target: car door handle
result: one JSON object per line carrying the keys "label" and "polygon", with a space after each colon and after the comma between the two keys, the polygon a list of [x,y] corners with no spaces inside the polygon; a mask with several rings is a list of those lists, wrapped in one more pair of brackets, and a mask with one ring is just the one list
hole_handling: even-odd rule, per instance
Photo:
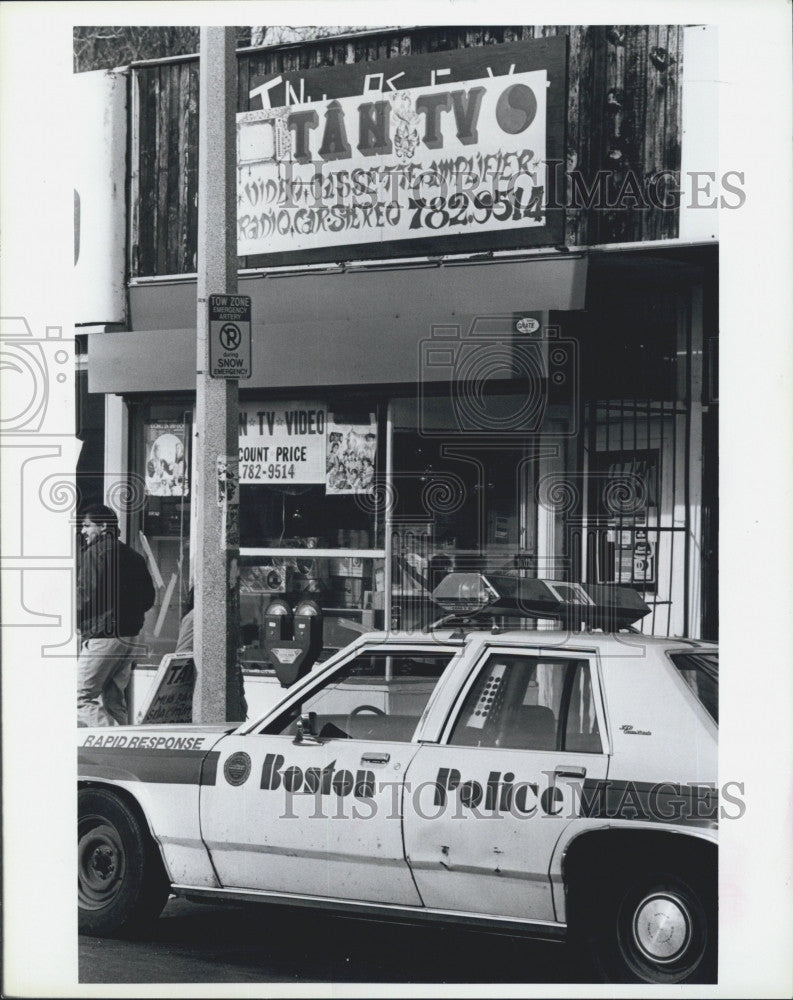
{"label": "car door handle", "polygon": [[386,753],[376,753],[375,752],[362,754],[361,763],[380,764],[387,764],[390,760],[390,754]]}
{"label": "car door handle", "polygon": [[554,772],[556,776],[581,779],[585,778],[586,772],[586,768],[582,767],[557,767]]}

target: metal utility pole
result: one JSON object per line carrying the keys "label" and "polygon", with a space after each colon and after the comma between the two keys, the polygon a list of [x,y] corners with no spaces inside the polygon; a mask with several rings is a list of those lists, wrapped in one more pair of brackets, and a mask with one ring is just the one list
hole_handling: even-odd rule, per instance
{"label": "metal utility pole", "polygon": [[[236,110],[236,62],[234,28],[202,27],[200,35],[197,331],[196,411],[194,445],[196,452],[196,481],[193,485],[193,502],[197,505],[194,576],[195,580],[194,650],[197,672],[193,701],[193,721],[200,722],[242,721],[240,674],[236,667],[239,627],[239,598],[237,580],[239,545],[236,501],[238,438],[238,382],[234,379],[211,377],[209,331],[209,295],[233,295],[237,291],[235,114]],[[230,496],[226,494],[227,476],[232,488]]]}

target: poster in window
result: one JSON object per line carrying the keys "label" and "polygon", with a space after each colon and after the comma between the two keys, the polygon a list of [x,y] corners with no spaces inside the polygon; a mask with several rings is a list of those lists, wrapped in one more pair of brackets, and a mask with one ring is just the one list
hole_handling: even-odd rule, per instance
{"label": "poster in window", "polygon": [[367,423],[347,421],[340,415],[329,414],[327,425],[326,464],[326,493],[330,495],[351,494],[369,492],[374,483],[377,447],[377,428],[375,414],[371,413]]}
{"label": "poster in window", "polygon": [[594,475],[592,481],[597,491],[597,513],[599,517],[621,527],[636,524],[657,523],[659,498],[660,458],[658,449],[595,452],[591,459],[591,468]]}
{"label": "poster in window", "polygon": [[146,425],[145,434],[145,479],[146,491],[149,496],[164,497],[185,497],[189,495],[189,487],[186,469],[185,429],[184,424],[175,422],[153,422]]}
{"label": "poster in window", "polygon": [[616,560],[616,582],[631,585],[649,592],[655,592],[657,583],[656,576],[657,561],[656,541],[648,536],[648,532],[643,528],[637,527],[617,532]]}

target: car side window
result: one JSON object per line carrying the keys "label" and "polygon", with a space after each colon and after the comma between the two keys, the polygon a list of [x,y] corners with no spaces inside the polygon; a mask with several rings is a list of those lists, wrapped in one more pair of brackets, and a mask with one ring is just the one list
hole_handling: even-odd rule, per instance
{"label": "car side window", "polygon": [[566,689],[568,693],[565,698],[563,721],[563,739],[562,748],[567,751],[597,753],[602,753],[602,745],[597,718],[589,664],[585,661],[574,661],[568,665],[568,676],[566,680]]}
{"label": "car side window", "polygon": [[465,699],[449,740],[452,745],[532,750],[566,750],[578,752],[601,752],[602,748],[595,711],[588,663],[584,660],[494,654],[488,659]]}
{"label": "car side window", "polygon": [[370,652],[356,657],[337,671],[320,688],[315,689],[273,721],[261,732],[272,735],[294,735],[300,715],[311,712],[316,713],[315,733],[322,738],[355,739],[400,742],[410,741],[431,694],[452,657],[452,653],[394,652]]}
{"label": "car side window", "polygon": [[718,657],[716,653],[693,653],[691,654],[672,654],[670,657],[685,681],[717,724],[719,720],[718,705]]}

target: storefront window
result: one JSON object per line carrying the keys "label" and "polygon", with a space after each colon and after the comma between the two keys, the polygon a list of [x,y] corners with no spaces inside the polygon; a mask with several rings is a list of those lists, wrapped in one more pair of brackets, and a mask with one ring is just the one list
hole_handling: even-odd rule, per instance
{"label": "storefront window", "polygon": [[384,479],[387,454],[385,408],[372,400],[314,400],[267,401],[252,399],[240,403],[240,463],[241,621],[245,663],[252,669],[269,669],[260,635],[265,608],[276,595],[294,603],[306,597],[315,600],[323,610],[324,644],[322,659],[348,644],[361,633],[384,627],[386,592],[384,549],[386,511],[377,489]]}
{"label": "storefront window", "polygon": [[383,521],[378,524],[372,505],[359,495],[339,496],[328,495],[324,486],[256,485],[243,485],[241,490],[240,539],[242,547],[261,548],[337,548],[370,549],[382,547]]}
{"label": "storefront window", "polygon": [[[240,593],[243,658],[252,668],[265,667],[259,633],[264,609],[275,594],[296,600],[310,595],[325,612],[325,656],[349,643],[360,632],[383,627],[386,591],[384,562],[385,506],[375,501],[375,487],[385,474],[386,442],[385,408],[374,401],[311,399],[275,401],[243,397],[240,403],[239,442],[241,585]],[[132,462],[134,491],[141,501],[130,514],[129,540],[148,556],[155,571],[157,602],[148,615],[141,638],[149,648],[148,662],[154,663],[174,649],[189,589],[192,402],[132,403]]]}
{"label": "storefront window", "polygon": [[383,548],[384,528],[382,517],[371,499],[376,479],[385,465],[384,433],[376,404],[341,408],[325,401],[309,400],[274,402],[251,400],[240,403],[240,485],[241,547],[246,548],[284,549],[303,548],[371,550]]}
{"label": "storefront window", "polygon": [[243,556],[241,560],[240,585],[240,621],[244,664],[253,669],[271,669],[264,653],[262,629],[266,608],[275,597],[284,597],[293,605],[305,598],[315,600],[323,610],[323,659],[352,642],[361,633],[383,628],[385,599],[385,573],[383,560],[345,555],[333,556],[313,556],[308,549],[299,555]]}
{"label": "storefront window", "polygon": [[[392,491],[394,506],[391,527],[392,625],[404,629],[422,628],[441,615],[430,596],[444,575],[454,570],[471,570],[510,575],[524,572],[527,552],[536,561],[536,517],[533,513],[532,486],[537,476],[535,444],[530,434],[472,436],[460,432],[447,398],[397,399],[393,405],[393,458]],[[487,406],[508,412],[519,404],[516,396],[489,396]]]}
{"label": "storefront window", "polygon": [[155,584],[156,598],[154,607],[147,613],[140,639],[149,648],[145,662],[156,664],[164,654],[174,651],[189,589],[189,542],[192,489],[190,484],[192,421],[192,403],[186,400],[163,403],[136,404],[131,407],[131,477],[128,541],[148,558]]}
{"label": "storefront window", "polygon": [[[526,431],[479,436],[459,432],[448,397],[403,397],[377,401],[361,394],[350,399],[312,398],[271,401],[257,397],[241,399],[239,428],[241,640],[244,660],[252,668],[267,669],[260,633],[266,606],[278,595],[294,603],[309,596],[321,606],[325,623],[325,656],[345,645],[361,632],[388,627],[412,630],[425,627],[441,615],[430,595],[446,574],[455,570],[570,579],[562,522],[567,513],[542,502],[548,483],[565,478],[576,457],[569,438],[569,408],[548,406],[540,433]],[[150,551],[160,573],[158,603],[147,621],[147,640],[155,658],[173,650],[189,584],[190,480],[190,409],[175,403],[139,406],[135,428],[136,464],[147,495],[132,537]],[[492,413],[509,412],[521,405],[520,395],[504,388],[486,399]]]}

